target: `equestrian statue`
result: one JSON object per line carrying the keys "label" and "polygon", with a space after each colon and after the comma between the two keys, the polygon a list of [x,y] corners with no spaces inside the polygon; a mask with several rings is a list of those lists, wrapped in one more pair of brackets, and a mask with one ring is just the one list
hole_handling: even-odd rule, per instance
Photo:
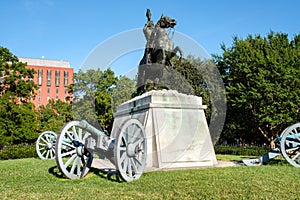
{"label": "equestrian statue", "polygon": [[[151,12],[148,8],[146,13],[147,21],[143,29],[144,34],[146,39],[146,45],[143,57],[139,64],[138,71],[137,92],[136,96],[146,92],[147,81],[149,80],[153,81],[154,85],[154,89],[157,89],[158,84],[163,75],[164,67],[168,70],[173,69],[173,65],[171,59],[179,52],[180,56],[180,60],[184,57],[183,52],[177,45],[174,49],[174,44],[170,37],[168,33],[174,34],[174,28],[176,24],[176,20],[162,14],[155,26],[151,18]],[[167,34],[166,30],[169,30]]]}

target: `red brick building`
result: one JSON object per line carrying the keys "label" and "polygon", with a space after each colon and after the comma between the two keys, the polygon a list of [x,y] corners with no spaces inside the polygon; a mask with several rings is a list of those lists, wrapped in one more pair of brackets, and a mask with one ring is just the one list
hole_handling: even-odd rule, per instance
{"label": "red brick building", "polygon": [[19,62],[27,63],[27,68],[32,68],[38,73],[34,75],[34,82],[39,86],[39,90],[37,92],[36,98],[32,102],[38,107],[41,105],[46,105],[49,99],[52,99],[66,101],[66,99],[69,95],[67,91],[67,86],[73,83],[73,76],[74,70],[70,66],[69,62],[65,61],[51,60],[42,59],[24,58],[19,58]]}

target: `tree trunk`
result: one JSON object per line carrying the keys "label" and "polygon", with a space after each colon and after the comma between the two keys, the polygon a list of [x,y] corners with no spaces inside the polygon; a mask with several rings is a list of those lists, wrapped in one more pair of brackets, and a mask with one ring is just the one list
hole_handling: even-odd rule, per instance
{"label": "tree trunk", "polygon": [[276,147],[275,144],[275,143],[273,139],[270,141],[270,145],[271,149],[274,149]]}
{"label": "tree trunk", "polygon": [[265,133],[261,127],[258,127],[258,128],[263,136],[267,139],[272,150],[273,149],[277,146],[275,146],[274,137],[272,136],[273,137],[268,137],[267,133]]}

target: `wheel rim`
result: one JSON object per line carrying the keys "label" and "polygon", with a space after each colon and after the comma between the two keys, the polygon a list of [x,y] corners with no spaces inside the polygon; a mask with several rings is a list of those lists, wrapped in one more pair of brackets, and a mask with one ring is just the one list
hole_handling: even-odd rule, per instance
{"label": "wheel rim", "polygon": [[[86,140],[91,134],[79,127],[79,121],[73,121],[68,123],[61,129],[60,133],[57,138],[56,153],[56,161],[59,168],[62,173],[68,178],[73,179],[77,179],[85,176],[89,170],[89,168],[85,166],[88,161],[88,157],[84,153],[85,147],[84,147]],[[76,143],[73,142],[76,141]]]}
{"label": "wheel rim", "polygon": [[36,144],[36,152],[40,159],[54,159],[55,157],[55,146],[57,135],[52,131],[44,131],[38,138]]}
{"label": "wheel rim", "polygon": [[292,165],[296,167],[300,167],[300,122],[289,127],[283,132],[282,137],[280,142],[281,152],[284,158]]}
{"label": "wheel rim", "polygon": [[117,169],[121,177],[125,181],[132,181],[140,178],[143,172],[145,167],[147,150],[146,149],[146,141],[145,132],[143,126],[139,121],[135,119],[131,119],[122,126],[121,131],[117,137],[117,141],[116,141],[114,150],[115,150],[115,161]]}

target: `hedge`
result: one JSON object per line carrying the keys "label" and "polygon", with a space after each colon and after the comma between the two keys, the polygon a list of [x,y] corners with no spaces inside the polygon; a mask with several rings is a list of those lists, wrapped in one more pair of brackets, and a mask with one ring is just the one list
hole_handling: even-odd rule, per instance
{"label": "hedge", "polygon": [[219,146],[219,145],[214,147],[215,149],[215,153],[218,154],[233,155],[237,155],[254,156],[261,156],[269,152],[270,150],[271,149],[261,147],[251,146],[242,147],[234,146]]}
{"label": "hedge", "polygon": [[32,144],[21,144],[9,146],[5,146],[1,151],[0,149],[0,160],[14,159],[27,158],[38,157],[35,149],[35,145],[34,143]]}
{"label": "hedge", "polygon": [[[34,157],[38,157],[36,153],[35,146],[34,142],[33,144],[22,144],[10,146],[7,146],[0,150],[0,160],[12,159],[29,158]],[[264,155],[264,154],[269,152],[271,150],[266,148],[253,146],[240,147],[234,146],[222,146],[218,145],[214,147],[215,149],[215,154],[236,155],[255,156],[259,156]]]}

